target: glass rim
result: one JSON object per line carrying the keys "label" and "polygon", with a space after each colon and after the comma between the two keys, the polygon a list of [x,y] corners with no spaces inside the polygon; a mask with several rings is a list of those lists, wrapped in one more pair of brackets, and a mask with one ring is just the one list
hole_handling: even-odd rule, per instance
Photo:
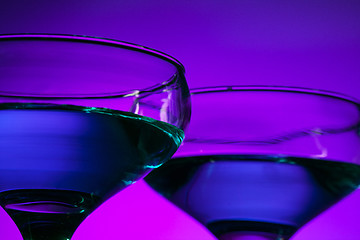
{"label": "glass rim", "polygon": [[360,100],[354,97],[334,91],[324,90],[314,88],[296,87],[289,86],[273,85],[226,85],[222,86],[214,86],[194,88],[190,89],[190,95],[194,95],[208,93],[232,92],[249,91],[266,91],[287,92],[307,94],[317,95],[334,98],[341,100],[346,101],[359,106],[360,108]]}
{"label": "glass rim", "polygon": [[[112,47],[120,49],[123,49],[151,56],[159,59],[171,65],[176,69],[173,73],[178,73],[164,82],[155,84],[155,85],[149,88],[142,89],[141,91],[135,90],[120,92],[109,92],[85,94],[64,94],[66,95],[59,94],[51,95],[53,94],[46,95],[28,94],[18,93],[0,92],[0,97],[14,98],[37,99],[39,98],[44,99],[92,99],[115,98],[127,96],[136,96],[141,93],[144,94],[155,91],[165,86],[173,83],[178,79],[182,79],[185,74],[185,69],[181,62],[166,53],[144,46],[124,41],[107,38],[91,36],[70,34],[44,33],[11,33],[9,34],[0,34],[0,42],[5,41],[9,42],[19,40],[51,41],[94,44],[99,46]],[[177,74],[180,78],[175,77]]]}
{"label": "glass rim", "polygon": [[82,42],[86,42],[91,43],[102,45],[115,47],[133,50],[154,56],[169,62],[184,73],[185,69],[181,62],[175,58],[161,51],[157,50],[141,45],[124,41],[108,38],[92,36],[71,34],[46,33],[11,33],[9,34],[0,34],[0,41],[16,39],[51,40]]}

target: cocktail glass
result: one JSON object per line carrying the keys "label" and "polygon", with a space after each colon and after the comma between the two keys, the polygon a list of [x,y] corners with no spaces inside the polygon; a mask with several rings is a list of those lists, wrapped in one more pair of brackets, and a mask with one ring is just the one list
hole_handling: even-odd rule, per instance
{"label": "cocktail glass", "polygon": [[359,130],[360,118],[359,103],[350,97],[334,92],[302,88],[263,86],[230,86],[198,89],[192,90],[192,112],[191,123],[187,129],[185,141],[173,158],[161,167],[148,175],[145,180],[157,191],[200,222],[220,240],[283,240],[288,239],[307,222],[357,188],[360,183],[360,143]]}
{"label": "cocktail glass", "polygon": [[163,53],[142,46],[114,40],[81,36],[41,34],[0,35],[0,204],[15,222],[25,240],[68,240],[82,221],[96,208],[107,199],[127,186],[135,182],[171,157],[182,141],[184,128],[188,123],[190,114],[189,93],[185,79],[183,66],[175,59]]}

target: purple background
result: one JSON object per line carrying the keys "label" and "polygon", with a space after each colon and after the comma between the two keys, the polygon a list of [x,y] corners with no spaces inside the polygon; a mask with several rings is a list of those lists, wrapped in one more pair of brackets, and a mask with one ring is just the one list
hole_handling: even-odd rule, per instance
{"label": "purple background", "polygon": [[[191,88],[197,87],[232,84],[269,84],[314,87],[340,91],[360,98],[360,2],[355,0],[288,1],[284,0],[264,1],[242,0],[236,1],[218,0],[170,1],[166,0],[156,1],[135,0],[131,1],[77,0],[50,1],[46,0],[1,0],[0,5],[0,33],[34,32],[79,34],[112,38],[140,44],[163,51],[177,58],[185,65],[188,82]],[[143,183],[138,183],[112,198],[94,213],[82,224],[74,235],[73,240],[92,239],[153,239],[174,240],[191,239],[209,240],[214,239],[207,231],[185,214],[157,195]],[[356,192],[342,202],[308,224],[292,240],[336,240],[341,239],[356,240],[360,239],[360,193]],[[14,225],[1,210],[0,215],[1,226],[0,239],[21,239]]]}

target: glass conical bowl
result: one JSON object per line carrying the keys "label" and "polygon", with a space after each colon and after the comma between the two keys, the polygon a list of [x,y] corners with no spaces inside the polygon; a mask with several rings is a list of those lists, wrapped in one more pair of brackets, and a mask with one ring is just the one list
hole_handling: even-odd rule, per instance
{"label": "glass conical bowl", "polygon": [[183,130],[188,123],[190,114],[189,93],[184,76],[184,68],[177,60],[161,52],[133,44],[108,39],[69,35],[31,34],[0,35],[0,204],[15,222],[25,240],[39,240],[43,239],[62,240],[70,239],[77,226],[99,205],[114,194],[137,180],[170,158],[183,140]]}

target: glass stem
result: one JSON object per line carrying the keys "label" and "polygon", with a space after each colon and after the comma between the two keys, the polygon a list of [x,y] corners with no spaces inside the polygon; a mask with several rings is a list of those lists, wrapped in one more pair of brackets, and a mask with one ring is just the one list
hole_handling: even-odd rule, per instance
{"label": "glass stem", "polygon": [[287,240],[290,239],[283,236],[279,236],[278,234],[259,232],[246,232],[240,231],[242,232],[234,232],[226,233],[218,237],[219,239],[220,240]]}

